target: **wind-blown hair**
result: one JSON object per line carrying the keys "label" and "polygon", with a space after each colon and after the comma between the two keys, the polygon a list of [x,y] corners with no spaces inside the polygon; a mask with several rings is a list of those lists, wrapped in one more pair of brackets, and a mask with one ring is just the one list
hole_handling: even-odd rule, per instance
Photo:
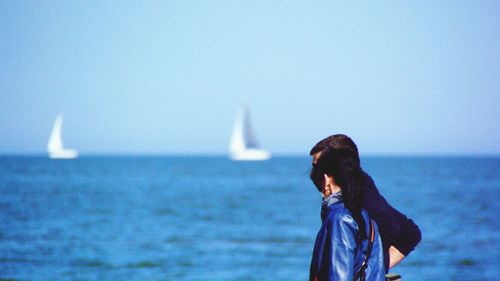
{"label": "wind-blown hair", "polygon": [[365,222],[361,213],[362,205],[364,194],[364,178],[357,152],[350,149],[341,148],[337,149],[327,147],[322,150],[317,162],[311,170],[310,177],[320,192],[321,192],[324,185],[324,174],[333,176],[335,182],[340,188],[342,192],[342,200],[346,208],[350,211],[358,225],[359,231],[357,239],[360,241],[366,240],[366,227]]}

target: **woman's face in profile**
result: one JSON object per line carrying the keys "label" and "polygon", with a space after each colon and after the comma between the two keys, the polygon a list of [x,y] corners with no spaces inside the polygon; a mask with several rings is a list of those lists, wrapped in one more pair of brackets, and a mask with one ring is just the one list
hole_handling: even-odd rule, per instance
{"label": "woman's face in profile", "polygon": [[320,172],[316,164],[318,162],[314,162],[314,160],[313,159],[312,167],[310,173],[310,178],[319,192],[321,193],[323,198],[324,198],[330,195],[329,189],[328,191],[326,187],[325,176],[327,176]]}

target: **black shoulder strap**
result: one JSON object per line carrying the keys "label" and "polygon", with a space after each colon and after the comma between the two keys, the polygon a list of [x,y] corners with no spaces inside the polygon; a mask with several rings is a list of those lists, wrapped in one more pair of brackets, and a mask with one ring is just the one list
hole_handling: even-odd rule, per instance
{"label": "black shoulder strap", "polygon": [[365,274],[365,270],[368,265],[368,260],[371,255],[372,250],[375,237],[375,230],[373,221],[370,218],[370,225],[369,223],[370,231],[369,229],[370,234],[370,238],[368,241],[368,246],[366,256],[360,268],[356,273],[353,278],[353,281],[357,281],[358,279],[362,281],[364,281],[366,277]]}

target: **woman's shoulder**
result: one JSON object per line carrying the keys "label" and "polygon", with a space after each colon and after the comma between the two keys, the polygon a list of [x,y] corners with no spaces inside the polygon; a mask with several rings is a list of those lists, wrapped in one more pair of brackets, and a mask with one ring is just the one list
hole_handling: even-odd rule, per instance
{"label": "woman's shoulder", "polygon": [[[351,212],[344,206],[343,202],[338,202],[340,203],[330,206],[330,211],[325,221],[326,222],[327,221],[331,224],[340,224],[352,226],[353,228],[357,228],[358,226]],[[362,215],[365,220],[366,221],[369,217],[367,211],[363,208],[361,211]]]}
{"label": "woman's shoulder", "polygon": [[335,206],[335,210],[329,214],[327,219],[324,222],[323,226],[326,231],[330,236],[332,240],[342,244],[346,247],[353,249],[356,247],[356,243],[355,239],[358,230],[358,226],[354,218],[349,210],[343,207],[339,206]]}
{"label": "woman's shoulder", "polygon": [[350,211],[346,208],[345,207],[343,202],[339,202],[330,206],[329,207],[330,211],[328,215],[327,220],[338,223],[344,222],[348,222],[349,223],[354,221],[354,219]]}

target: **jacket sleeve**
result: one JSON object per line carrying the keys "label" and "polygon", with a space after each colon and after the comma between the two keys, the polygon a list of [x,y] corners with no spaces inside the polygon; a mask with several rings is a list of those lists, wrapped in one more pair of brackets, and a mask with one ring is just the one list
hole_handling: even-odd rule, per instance
{"label": "jacket sleeve", "polygon": [[392,245],[398,249],[403,255],[407,256],[421,240],[421,234],[417,225],[410,219],[391,206],[379,192],[371,178],[367,175],[367,181],[365,184],[365,195],[363,204],[370,216],[372,218],[376,221],[379,227],[379,231],[384,244],[388,247]]}
{"label": "jacket sleeve", "polygon": [[352,281],[354,272],[354,254],[356,247],[355,237],[357,229],[354,221],[352,217],[348,215],[334,215],[328,226],[330,229],[330,238],[329,236],[331,257],[324,266],[328,266],[328,278],[325,280],[336,281]]}
{"label": "jacket sleeve", "polygon": [[365,193],[363,202],[363,206],[367,211],[370,217],[374,219],[379,227],[379,232],[384,243],[390,245],[394,245],[400,236],[400,223],[394,209],[390,206],[383,196],[379,192],[371,178],[367,175],[365,186]]}
{"label": "jacket sleeve", "polygon": [[404,255],[407,256],[410,252],[414,250],[416,246],[421,240],[421,233],[417,225],[410,219],[403,215],[404,217],[402,224],[401,222],[401,227],[400,238],[392,245],[396,248]]}

